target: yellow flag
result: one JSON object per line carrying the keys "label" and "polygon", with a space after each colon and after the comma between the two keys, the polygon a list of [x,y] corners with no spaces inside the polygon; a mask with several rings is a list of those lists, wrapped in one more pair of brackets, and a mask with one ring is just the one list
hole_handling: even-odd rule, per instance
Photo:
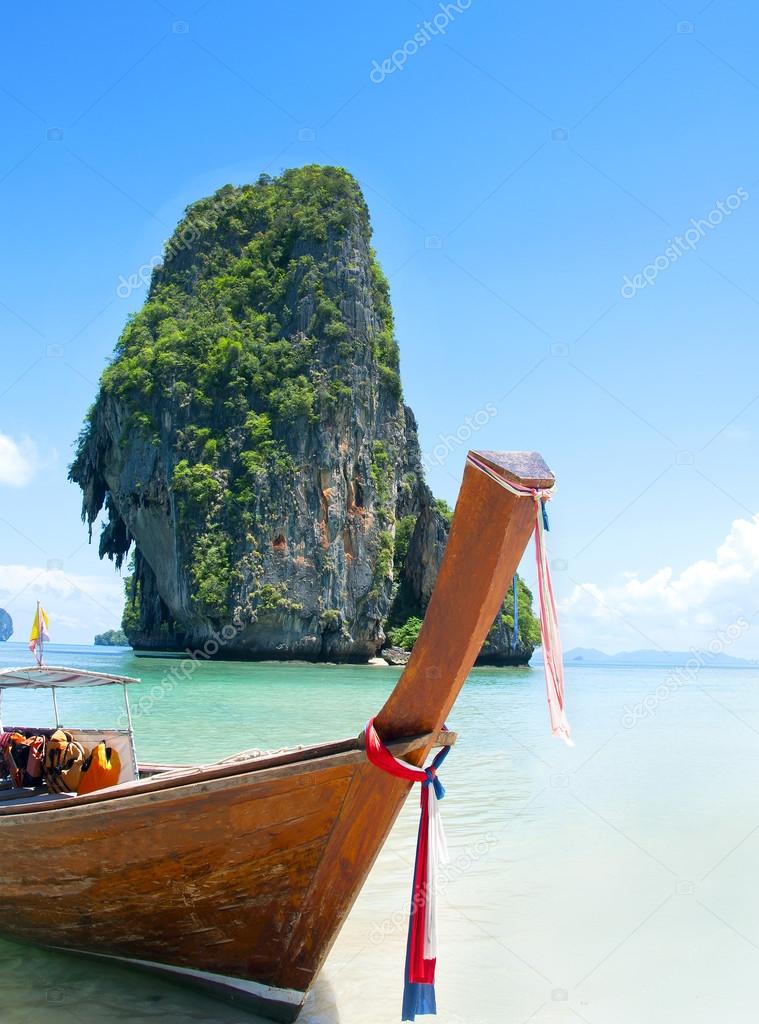
{"label": "yellow flag", "polygon": [[30,641],[29,645],[31,650],[34,651],[40,641],[46,641],[50,640],[48,631],[49,623],[47,614],[39,603],[36,611],[30,635]]}

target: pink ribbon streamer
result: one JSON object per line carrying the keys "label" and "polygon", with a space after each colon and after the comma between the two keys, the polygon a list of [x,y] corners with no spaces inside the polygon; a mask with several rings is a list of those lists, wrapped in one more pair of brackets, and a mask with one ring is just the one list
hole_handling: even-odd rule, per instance
{"label": "pink ribbon streamer", "polygon": [[573,746],[570,726],[565,713],[565,686],[562,648],[558,624],[558,615],[548,559],[543,514],[543,503],[550,499],[550,493],[538,488],[530,488],[506,480],[471,453],[467,457],[468,462],[499,485],[519,497],[532,497],[535,508],[535,542],[541,635],[543,650],[547,697],[552,734],[564,740],[567,745]]}

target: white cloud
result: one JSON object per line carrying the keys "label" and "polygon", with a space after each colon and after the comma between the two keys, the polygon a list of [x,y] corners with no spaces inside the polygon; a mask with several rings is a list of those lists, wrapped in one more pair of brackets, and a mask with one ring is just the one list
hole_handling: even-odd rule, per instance
{"label": "white cloud", "polygon": [[720,630],[743,617],[753,624],[734,654],[748,657],[759,656],[759,622],[753,622],[759,607],[759,514],[749,519],[737,519],[711,559],[700,559],[678,573],[668,565],[643,578],[637,573],[620,573],[619,581],[606,586],[587,581],[576,586],[560,607],[566,635],[565,646],[590,646],[612,651],[658,645],[670,650],[704,646]]}
{"label": "white cloud", "polygon": [[123,607],[123,581],[116,573],[112,573],[105,567],[103,576],[88,576],[68,573],[64,570],[13,564],[0,566],[0,606],[10,613],[14,623],[13,641],[25,641],[29,631],[38,599],[43,604],[50,617],[51,642],[74,643],[92,643],[95,633],[119,626]]}
{"label": "white cloud", "polygon": [[0,433],[0,484],[4,484],[17,487],[22,487],[29,483],[36,473],[39,462],[36,446],[30,439],[25,438],[17,442],[8,435]]}

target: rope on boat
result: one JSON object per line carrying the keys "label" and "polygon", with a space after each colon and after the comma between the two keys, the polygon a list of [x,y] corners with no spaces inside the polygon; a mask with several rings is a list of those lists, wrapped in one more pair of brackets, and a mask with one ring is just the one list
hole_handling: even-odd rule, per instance
{"label": "rope on boat", "polygon": [[519,497],[531,497],[535,504],[535,545],[540,612],[540,622],[548,703],[552,734],[564,740],[569,746],[573,746],[570,727],[565,712],[565,693],[563,655],[558,624],[558,615],[549,564],[545,534],[549,529],[546,505],[551,496],[549,491],[538,488],[531,488],[506,480],[470,452],[466,461],[512,494]]}
{"label": "rope on boat", "polygon": [[434,983],[437,952],[437,896],[440,867],[448,862],[447,846],[438,805],[446,791],[436,775],[451,747],[442,747],[428,768],[417,768],[395,757],[380,740],[372,718],[365,728],[365,744],[367,756],[372,764],[392,776],[421,785],[421,811],[417,843],[407,945],[402,1021],[414,1021],[416,1014],[436,1014],[436,1003]]}

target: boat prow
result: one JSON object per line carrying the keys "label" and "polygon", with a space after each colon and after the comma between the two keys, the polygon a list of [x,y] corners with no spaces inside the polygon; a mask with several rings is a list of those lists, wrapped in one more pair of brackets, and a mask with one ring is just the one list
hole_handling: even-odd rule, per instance
{"label": "boat prow", "polygon": [[[362,736],[268,755],[252,754],[196,767],[140,766],[138,777],[91,794],[60,799],[0,799],[3,881],[0,891],[0,933],[16,939],[140,967],[197,986],[280,1021],[294,1021],[407,796],[411,783],[380,772],[367,759]],[[436,743],[451,744],[455,738],[443,726],[502,603],[535,524],[535,505],[496,483],[498,478],[530,488],[549,489],[554,478],[535,453],[494,454],[480,453],[492,476],[468,462],[437,583],[415,649],[391,696],[375,719],[376,731],[394,755],[419,766]],[[29,871],[29,849],[46,869]]]}

